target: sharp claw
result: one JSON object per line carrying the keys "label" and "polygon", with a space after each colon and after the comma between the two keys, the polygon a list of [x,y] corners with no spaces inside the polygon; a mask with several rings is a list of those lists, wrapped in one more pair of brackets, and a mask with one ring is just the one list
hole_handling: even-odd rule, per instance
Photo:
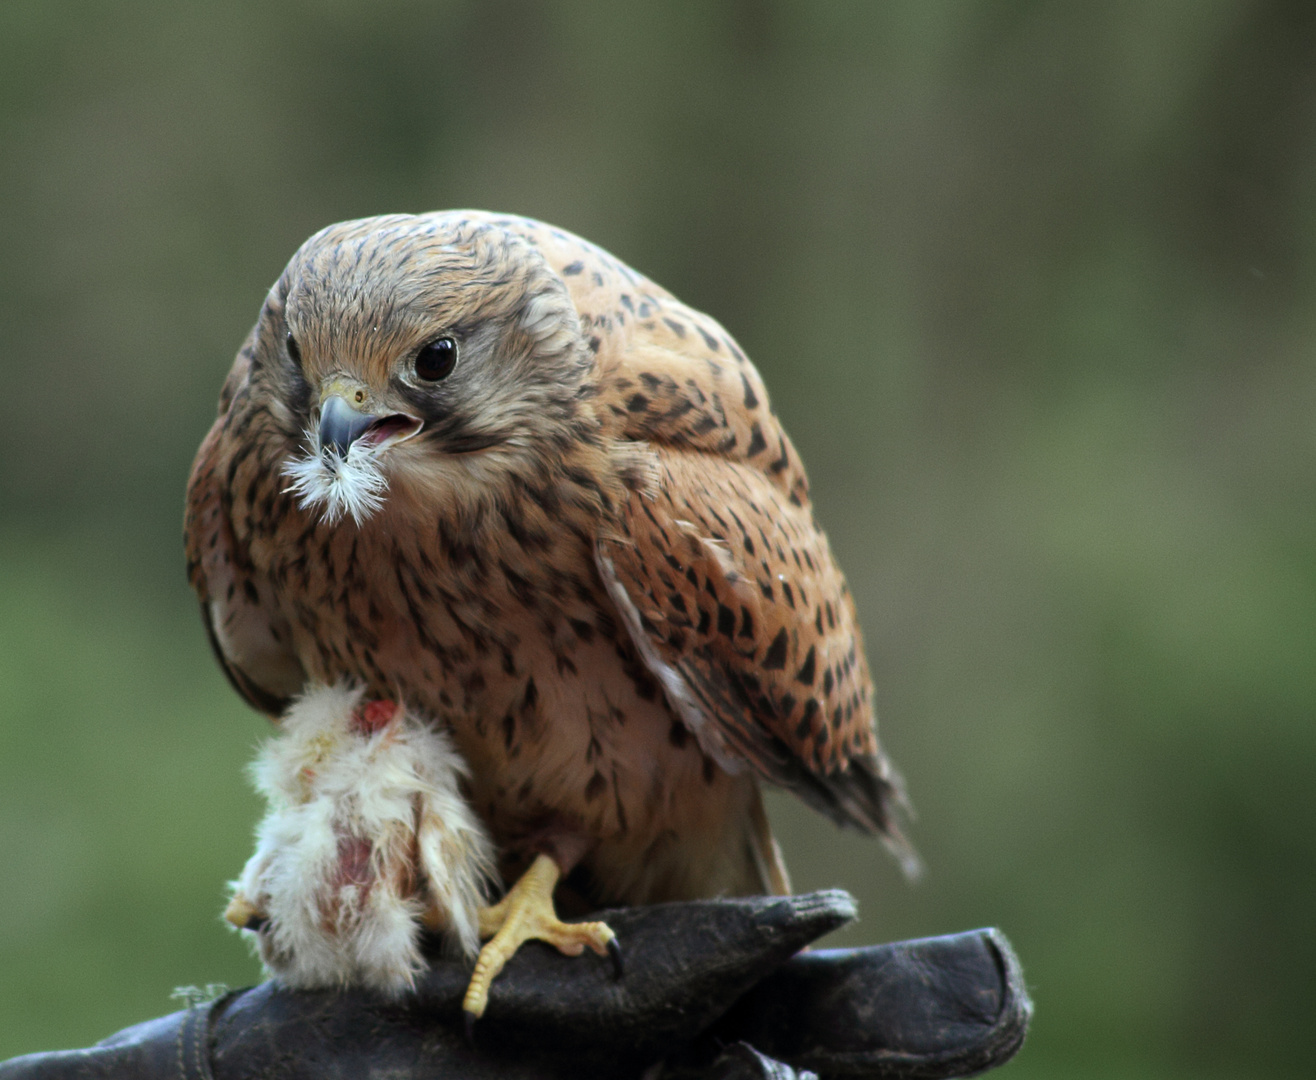
{"label": "sharp claw", "polygon": [[616,937],[612,937],[607,943],[607,950],[612,962],[614,978],[616,980],[622,980],[624,973],[623,958],[620,944]]}
{"label": "sharp claw", "polygon": [[464,1030],[466,1042],[473,1050],[475,1047],[475,1027],[478,1017],[476,1013],[468,1010],[463,1010]]}

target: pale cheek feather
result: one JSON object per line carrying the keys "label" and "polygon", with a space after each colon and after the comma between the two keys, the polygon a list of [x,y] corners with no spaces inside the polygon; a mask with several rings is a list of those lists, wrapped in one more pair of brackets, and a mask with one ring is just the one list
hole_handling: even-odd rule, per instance
{"label": "pale cheek feather", "polygon": [[487,505],[495,495],[504,491],[511,475],[533,469],[534,458],[530,445],[519,437],[477,453],[450,455],[416,441],[390,449],[389,467],[395,494],[404,496],[418,520],[432,521],[436,508],[442,508],[445,519],[458,526],[472,508]]}
{"label": "pale cheek feather", "polygon": [[521,328],[536,344],[539,351],[546,354],[553,354],[566,351],[574,342],[579,325],[573,304],[565,292],[548,291],[532,297],[525,306],[521,319]]}

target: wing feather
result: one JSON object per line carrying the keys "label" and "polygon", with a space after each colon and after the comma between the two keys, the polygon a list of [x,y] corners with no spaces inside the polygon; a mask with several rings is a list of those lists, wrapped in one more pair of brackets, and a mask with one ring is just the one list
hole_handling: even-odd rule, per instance
{"label": "wing feather", "polygon": [[808,508],[794,506],[769,479],[745,464],[657,447],[659,485],[654,493],[633,492],[621,514],[620,536],[599,540],[600,570],[644,659],[663,684],[674,707],[711,757],[733,770],[746,761],[763,776],[790,789],[840,823],[887,834],[907,856],[893,808],[904,799],[899,779],[879,749],[873,722],[872,689],[852,599]]}
{"label": "wing feather", "polygon": [[[896,808],[905,804],[902,782],[877,745],[872,687],[852,598],[812,513],[804,467],[771,408],[760,375],[723,327],[638,276],[610,278],[602,271],[575,295],[584,323],[597,329],[601,394],[620,443],[645,449],[649,480],[634,485],[619,515],[617,534],[599,539],[599,570],[645,662],[665,686],[669,700],[710,756],[732,770],[746,762],[768,779],[789,788],[842,824],[881,833],[910,870],[916,859],[900,831]],[[544,240],[544,252],[554,258],[553,242]],[[556,252],[557,262],[579,252]]]}
{"label": "wing feather", "polygon": [[290,645],[290,630],[273,615],[275,608],[233,532],[222,478],[227,465],[223,457],[226,427],[231,421],[234,386],[244,377],[247,358],[241,352],[221,396],[221,412],[198,451],[187,488],[184,531],[189,579],[200,603],[202,617],[213,652],[230,683],[253,708],[272,717],[281,715],[301,689],[306,676]]}

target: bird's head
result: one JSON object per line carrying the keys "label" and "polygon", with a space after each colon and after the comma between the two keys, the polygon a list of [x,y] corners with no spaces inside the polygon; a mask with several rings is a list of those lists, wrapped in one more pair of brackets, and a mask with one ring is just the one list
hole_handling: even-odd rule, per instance
{"label": "bird's head", "polygon": [[359,525],[381,508],[390,493],[436,492],[460,495],[463,486],[488,490],[492,480],[555,454],[593,427],[593,360],[565,284],[532,244],[495,223],[453,212],[418,216],[396,215],[343,223],[322,230],[302,245],[271,292],[255,332],[250,378],[263,387],[266,405],[291,442],[283,471],[301,506],[333,524],[348,515]]}

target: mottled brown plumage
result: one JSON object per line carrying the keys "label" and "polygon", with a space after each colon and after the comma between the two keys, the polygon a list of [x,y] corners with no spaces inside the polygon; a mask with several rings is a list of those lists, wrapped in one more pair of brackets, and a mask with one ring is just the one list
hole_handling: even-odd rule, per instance
{"label": "mottled brown plumage", "polygon": [[[891,812],[900,789],[875,740],[871,684],[851,596],[812,515],[804,471],[753,366],[724,328],[588,242],[532,220],[467,211],[367,219],[329,227],[305,243],[273,289],[223,388],[219,416],[197,455],[188,493],[186,528],[190,575],[221,664],[247,701],[273,715],[308,681],[358,680],[375,696],[403,699],[445,723],[472,769],[470,796],[503,852],[509,878],[539,851],[551,853],[590,903],[640,902],[781,890],[787,885],[760,803],[759,779],[787,786],[840,823],[879,833],[910,859]],[[340,460],[318,442],[325,411],[375,424]],[[447,336],[456,343],[456,367],[436,380],[416,373],[419,351]]]}

